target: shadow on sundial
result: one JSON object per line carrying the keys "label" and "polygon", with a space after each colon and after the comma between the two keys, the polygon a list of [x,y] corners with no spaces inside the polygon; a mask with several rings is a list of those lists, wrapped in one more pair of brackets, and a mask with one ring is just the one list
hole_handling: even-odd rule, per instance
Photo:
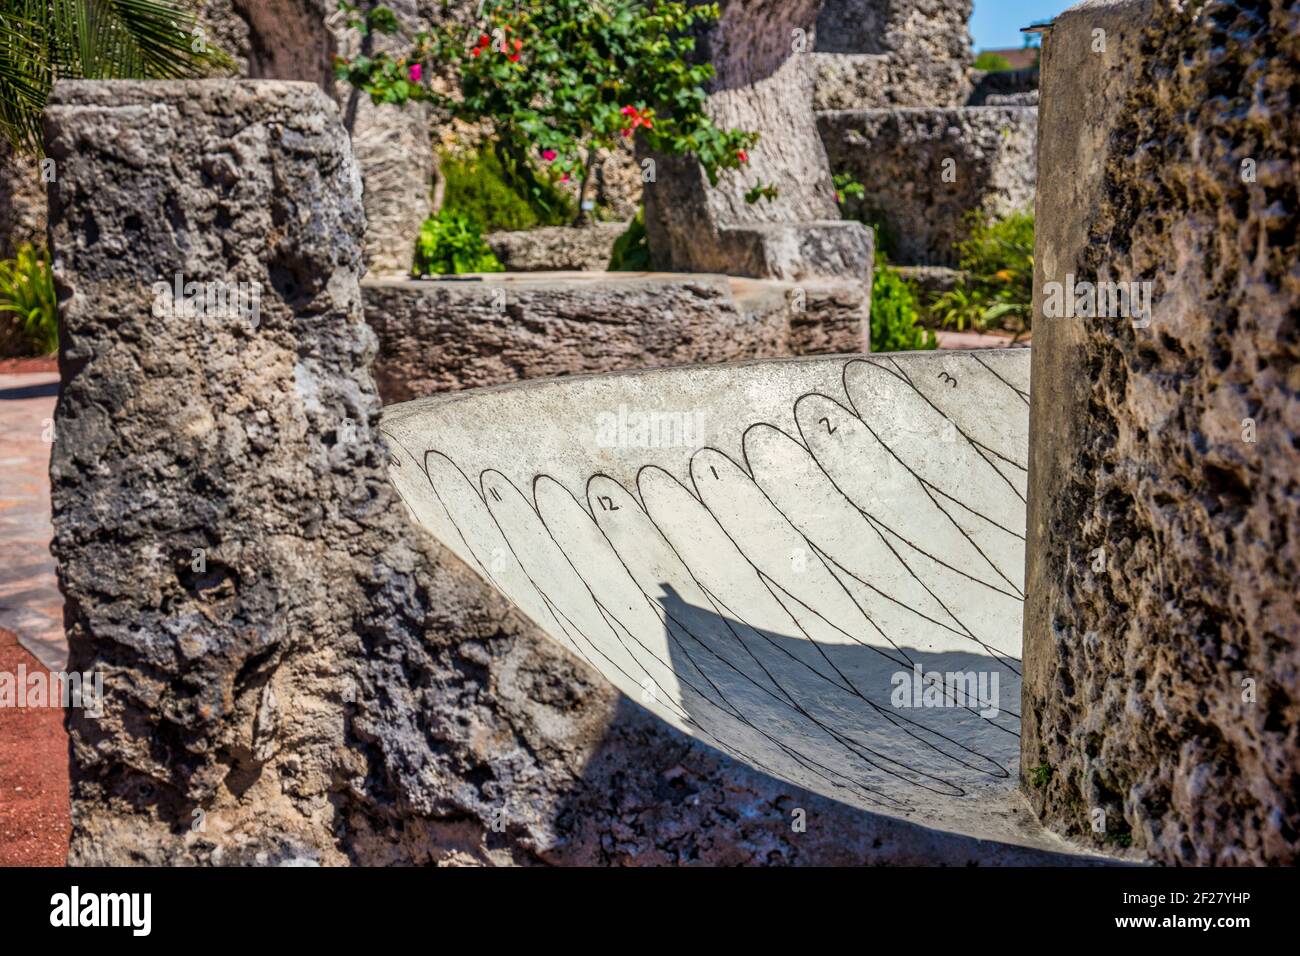
{"label": "shadow on sundial", "polygon": [[[982,654],[960,652],[928,653],[883,642],[828,644],[756,627],[727,614],[687,603],[670,584],[663,584],[659,604],[673,670],[679,682],[677,693],[664,700],[667,690],[644,681],[642,699],[684,714],[704,741],[757,768],[824,795],[864,807],[907,814],[938,797],[961,798],[993,785],[1007,786],[1014,775],[1018,749],[1020,678],[1006,663]],[[632,647],[634,658],[645,651]]]}

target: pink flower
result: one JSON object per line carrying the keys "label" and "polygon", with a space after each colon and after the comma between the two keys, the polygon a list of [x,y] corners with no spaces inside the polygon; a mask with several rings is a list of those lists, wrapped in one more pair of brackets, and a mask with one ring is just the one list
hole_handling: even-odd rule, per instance
{"label": "pink flower", "polygon": [[569,174],[565,173],[567,174],[562,175],[559,181],[562,183],[567,184],[570,180]]}
{"label": "pink flower", "polygon": [[409,65],[408,76],[410,81],[416,83],[420,83],[422,78],[422,65],[418,63]]}
{"label": "pink flower", "polygon": [[551,149],[546,149],[541,154],[543,159],[547,162],[553,162],[557,157],[556,151]]}

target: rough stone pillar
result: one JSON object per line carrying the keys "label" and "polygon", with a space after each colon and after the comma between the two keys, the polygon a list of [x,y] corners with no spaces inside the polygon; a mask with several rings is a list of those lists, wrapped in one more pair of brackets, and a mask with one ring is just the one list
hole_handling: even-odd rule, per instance
{"label": "rough stone pillar", "polygon": [[[70,712],[74,826],[72,863],[292,860],[338,861],[334,794],[365,762],[344,746],[343,696],[359,640],[353,628],[371,559],[389,543],[366,525],[368,511],[384,499],[383,452],[368,430],[380,407],[365,369],[374,342],[360,310],[362,188],[336,108],[318,86],[298,83],[213,81],[177,83],[67,83],[56,86],[47,115],[47,148],[60,170],[50,195],[55,277],[60,291],[62,385],[52,465],[55,540],[73,669],[104,673],[104,717]],[[202,314],[189,316],[168,290],[178,284],[225,292],[225,307],[205,298]]]}
{"label": "rough stone pillar", "polygon": [[[1119,846],[1134,845],[1161,862],[1198,864],[1293,863],[1300,857],[1300,694],[1300,614],[1295,593],[1300,574],[1300,369],[1297,213],[1300,208],[1300,123],[1289,95],[1300,67],[1300,1],[1209,2],[1195,15],[1158,0],[1092,1],[1057,17],[1044,45],[1039,167],[1022,758],[1024,785],[1042,819],[1061,831]],[[1045,317],[1049,295],[1065,296],[1070,282],[1086,304],[1088,282],[1148,283],[1118,318]],[[1143,290],[1151,290],[1150,323],[1141,309]]]}
{"label": "rough stone pillar", "polygon": [[[341,105],[362,176],[367,227],[363,246],[366,268],[374,275],[406,275],[410,270],[420,225],[429,213],[433,155],[430,143],[427,110],[419,103],[404,107],[376,106],[355,90],[335,83],[333,63],[335,55],[350,57],[384,43],[399,48],[406,40],[399,37],[373,36],[362,38],[343,28],[335,0],[208,0],[204,12],[218,42],[234,56],[244,77],[316,82]],[[402,22],[414,28],[424,25],[419,0],[387,0]]]}
{"label": "rough stone pillar", "polygon": [[[762,138],[750,153],[750,164],[739,171],[723,174],[714,188],[693,157],[657,157],[656,181],[645,185],[645,219],[652,260],[656,269],[712,272],[753,277],[797,280],[809,277],[871,276],[871,234],[859,224],[840,221],[831,175],[813,113],[810,57],[795,47],[796,30],[813,42],[819,0],[733,0],[722,4],[722,17],[700,39],[698,53],[713,64],[717,74],[711,86],[708,111],[718,125],[758,131]],[[777,185],[780,195],[773,201],[746,202],[746,192],[759,182]]]}

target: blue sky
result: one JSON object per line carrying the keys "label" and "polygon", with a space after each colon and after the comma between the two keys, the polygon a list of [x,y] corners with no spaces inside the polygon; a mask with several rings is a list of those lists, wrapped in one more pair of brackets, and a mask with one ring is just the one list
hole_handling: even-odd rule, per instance
{"label": "blue sky", "polygon": [[1076,4],[1077,0],[976,0],[971,26],[975,50],[1023,46],[1023,39],[1020,28],[1039,20],[1048,19]]}

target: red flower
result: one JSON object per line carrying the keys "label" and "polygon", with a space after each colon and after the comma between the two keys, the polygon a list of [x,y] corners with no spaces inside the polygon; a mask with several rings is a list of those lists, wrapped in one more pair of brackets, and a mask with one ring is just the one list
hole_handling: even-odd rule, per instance
{"label": "red flower", "polygon": [[740,163],[744,164],[748,163],[748,156],[745,150],[737,150],[737,157]]}
{"label": "red flower", "polygon": [[622,108],[621,113],[624,116],[629,118],[630,122],[622,131],[622,135],[626,138],[631,136],[633,131],[640,126],[644,126],[648,129],[653,129],[653,124],[651,118],[636,107],[629,105]]}
{"label": "red flower", "polygon": [[557,152],[551,149],[546,149],[541,154],[543,159],[547,162],[553,162],[557,157]]}
{"label": "red flower", "polygon": [[519,62],[521,58],[520,53],[514,53],[507,58],[512,62]]}

